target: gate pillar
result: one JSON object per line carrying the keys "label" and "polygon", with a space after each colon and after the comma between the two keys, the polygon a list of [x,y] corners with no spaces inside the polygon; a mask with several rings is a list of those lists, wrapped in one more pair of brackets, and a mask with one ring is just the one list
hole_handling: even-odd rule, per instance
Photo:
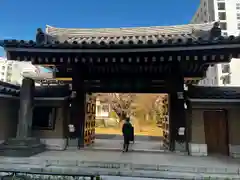
{"label": "gate pillar", "polygon": [[33,80],[29,78],[24,78],[22,82],[22,86],[20,92],[20,100],[19,119],[17,129],[17,138],[23,139],[31,136],[32,126],[32,120],[34,104],[33,105],[34,98],[34,94],[35,84],[34,80]]}
{"label": "gate pillar", "polygon": [[184,84],[184,78],[181,71],[180,66],[176,66],[173,72],[177,72],[173,77],[172,75],[170,83],[169,104],[169,110],[170,118],[169,116],[170,136],[170,150],[172,151],[176,150],[181,151],[185,151],[186,149],[186,118],[185,111]]}
{"label": "gate pillar", "polygon": [[70,119],[70,124],[74,126],[75,130],[72,134],[71,132],[71,138],[77,140],[77,144],[78,148],[80,148],[84,146],[84,136],[85,116],[85,110],[86,98],[86,94],[84,86],[84,74],[81,70],[81,67],[77,66],[72,68],[72,73],[73,71],[72,78],[72,98],[70,110],[71,114]]}
{"label": "gate pillar", "polygon": [[17,134],[16,138],[12,138],[8,139],[2,144],[0,146],[0,155],[11,156],[20,156],[18,157],[30,156],[44,151],[45,150],[45,146],[44,145],[40,143],[40,139],[33,137],[32,136],[32,116],[34,105],[34,93],[35,87],[34,89],[35,84],[34,80],[29,78],[24,78],[22,82],[22,85],[20,91],[20,103],[19,116],[17,130]]}

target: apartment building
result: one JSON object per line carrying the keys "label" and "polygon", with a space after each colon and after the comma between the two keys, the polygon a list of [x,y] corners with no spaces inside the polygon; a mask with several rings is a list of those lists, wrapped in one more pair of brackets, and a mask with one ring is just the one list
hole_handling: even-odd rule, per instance
{"label": "apartment building", "polygon": [[[198,23],[218,21],[222,30],[222,36],[228,36],[232,35],[236,36],[240,35],[240,0],[201,0],[198,8],[196,12],[191,21],[191,23]],[[199,85],[212,86],[240,86],[240,72],[238,67],[240,67],[240,59],[232,59],[231,63],[227,64],[219,64],[208,68],[206,74],[206,78],[205,78],[199,82]]]}
{"label": "apartment building", "polygon": [[0,58],[0,81],[9,82],[11,82],[11,78],[13,70],[13,62],[11,61],[7,61],[5,58],[1,57]]}
{"label": "apartment building", "polygon": [[49,71],[45,70],[45,68],[40,66],[35,66],[30,63],[32,62],[21,62],[12,60],[8,60],[5,58],[1,57],[0,60],[0,81],[2,81],[10,83],[17,85],[19,85],[22,83],[22,79],[26,76],[34,78],[44,79],[48,79],[53,78],[53,73]]}

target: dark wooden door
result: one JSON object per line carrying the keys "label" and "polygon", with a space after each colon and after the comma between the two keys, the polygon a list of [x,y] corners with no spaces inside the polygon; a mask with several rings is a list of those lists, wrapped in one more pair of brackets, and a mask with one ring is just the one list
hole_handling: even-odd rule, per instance
{"label": "dark wooden door", "polygon": [[217,154],[228,155],[228,139],[227,132],[228,134],[227,125],[227,118],[226,111],[220,110],[214,110],[210,111],[205,111],[204,114],[204,119],[205,137],[206,143],[208,147],[208,153],[211,154]]}

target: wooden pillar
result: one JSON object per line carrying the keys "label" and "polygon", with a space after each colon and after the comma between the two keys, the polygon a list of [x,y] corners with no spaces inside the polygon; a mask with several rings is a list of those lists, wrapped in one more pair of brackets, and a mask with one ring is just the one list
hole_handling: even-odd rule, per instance
{"label": "wooden pillar", "polygon": [[192,135],[192,108],[189,102],[188,101],[186,112],[186,150],[188,153],[188,155],[190,155],[189,146],[190,141],[191,143]]}
{"label": "wooden pillar", "polygon": [[[181,73],[181,68],[179,64],[174,64],[173,67],[173,71],[171,71],[176,73],[169,79],[170,81],[170,91],[169,98],[170,118],[170,149],[171,151],[178,150],[182,150],[178,148],[182,148],[185,152],[186,146],[185,148],[186,136],[186,117],[184,103],[185,103],[184,96],[184,79],[182,71]],[[176,147],[176,145],[180,146],[182,147]]]}
{"label": "wooden pillar", "polygon": [[22,82],[22,84],[20,92],[20,103],[19,118],[17,130],[17,138],[21,139],[26,138],[31,136],[32,126],[32,119],[33,111],[34,103],[33,105],[34,96],[35,84],[33,79],[28,78],[24,78]]}
{"label": "wooden pillar", "polygon": [[81,67],[77,66],[74,66],[72,69],[73,74],[72,75],[72,86],[73,98],[71,104],[71,112],[70,123],[74,125],[75,129],[75,131],[73,135],[78,141],[78,147],[80,148],[84,146],[84,138],[85,118],[85,114],[86,94],[84,86],[84,74],[81,70]]}

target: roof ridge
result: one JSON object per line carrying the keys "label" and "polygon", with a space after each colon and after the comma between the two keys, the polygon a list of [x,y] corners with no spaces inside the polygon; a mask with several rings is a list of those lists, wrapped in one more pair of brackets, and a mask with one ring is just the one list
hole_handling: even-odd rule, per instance
{"label": "roof ridge", "polygon": [[51,36],[63,36],[65,35],[69,37],[108,37],[129,36],[150,36],[159,35],[166,34],[164,35],[173,34],[192,34],[194,29],[198,31],[208,31],[212,28],[213,22],[209,23],[195,24],[171,25],[173,26],[157,26],[141,27],[127,28],[129,27],[123,28],[58,28],[48,25],[46,27],[46,34],[50,35]]}
{"label": "roof ridge", "polygon": [[186,26],[186,27],[190,26],[207,25],[211,25],[215,22],[209,22],[207,23],[190,24],[181,24],[177,25],[161,26],[147,26],[131,27],[116,27],[100,28],[69,28],[59,27],[55,27],[50,25],[46,25],[46,28],[52,28],[66,30],[64,29],[71,30],[102,30],[107,29],[111,30],[116,29],[143,29],[150,28],[148,29],[153,28],[161,28],[182,27]]}

